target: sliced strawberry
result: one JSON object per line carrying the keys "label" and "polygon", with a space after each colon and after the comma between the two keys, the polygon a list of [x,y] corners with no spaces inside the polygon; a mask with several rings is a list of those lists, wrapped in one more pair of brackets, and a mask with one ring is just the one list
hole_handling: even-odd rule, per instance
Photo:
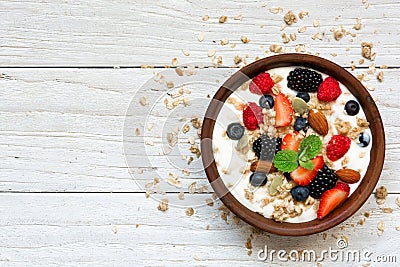
{"label": "sliced strawberry", "polygon": [[317,217],[318,219],[322,219],[337,207],[341,205],[347,198],[349,196],[350,188],[348,185],[340,182],[338,182],[336,186],[333,188],[324,192],[321,198],[318,211],[317,213]]}
{"label": "sliced strawberry", "polygon": [[275,97],[275,112],[276,110],[275,126],[278,127],[288,126],[292,122],[293,116],[293,110],[292,106],[290,102],[284,94],[280,93]]}
{"label": "sliced strawberry", "polygon": [[290,173],[290,176],[295,183],[301,186],[305,186],[309,184],[316,176],[318,172],[318,170],[322,168],[324,164],[324,160],[322,155],[315,157],[312,161],[314,165],[314,169],[313,170],[309,170],[303,167],[299,166],[297,169]]}
{"label": "sliced strawberry", "polygon": [[282,140],[281,149],[282,150],[287,150],[287,149],[296,151],[297,153],[300,143],[300,141],[298,137],[297,136],[298,133],[294,132],[296,133],[290,133],[286,134]]}

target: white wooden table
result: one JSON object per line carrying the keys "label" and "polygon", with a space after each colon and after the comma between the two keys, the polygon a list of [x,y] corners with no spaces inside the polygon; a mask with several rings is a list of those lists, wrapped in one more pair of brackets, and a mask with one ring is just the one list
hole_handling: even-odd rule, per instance
{"label": "white wooden table", "polygon": [[[399,174],[400,170],[399,112],[400,86],[400,1],[387,0],[349,1],[239,1],[235,0],[221,1],[128,1],[124,0],[72,1],[0,0],[0,114],[0,266],[50,266],[55,265],[78,266],[220,266],[224,265],[241,266],[291,266],[295,263],[277,260],[264,262],[257,259],[257,252],[265,246],[273,250],[336,249],[337,239],[348,239],[348,249],[373,251],[373,260],[378,256],[397,256],[397,263],[370,262],[372,266],[400,266],[400,232],[395,229],[400,225],[400,209],[394,201],[400,196]],[[387,145],[385,165],[379,184],[387,187],[389,192],[386,203],[379,208],[373,195],[362,209],[344,223],[323,234],[293,238],[258,233],[244,222],[237,222],[231,214],[226,222],[220,218],[220,202],[195,208],[195,215],[185,215],[186,208],[170,207],[165,213],[157,210],[158,202],[145,196],[145,191],[132,179],[131,172],[142,183],[154,177],[145,176],[151,170],[159,173],[163,181],[174,168],[160,153],[161,139],[155,134],[154,145],[148,151],[151,164],[141,160],[141,143],[144,132],[133,138],[132,147],[138,146],[135,166],[127,166],[124,156],[123,135],[125,115],[139,88],[176,57],[179,64],[194,63],[212,66],[212,59],[206,55],[216,49],[216,56],[222,56],[224,66],[234,66],[234,56],[247,57],[249,63],[256,57],[264,57],[271,44],[278,44],[292,50],[297,44],[304,44],[307,51],[318,54],[346,67],[356,64],[355,74],[366,73],[370,63],[359,64],[362,41],[373,42],[377,67],[386,64],[383,83],[379,83],[373,74],[365,84],[376,89],[370,92],[377,100],[385,126]],[[185,191],[185,207],[202,203],[212,196],[212,192],[189,194],[186,186],[181,189],[170,187],[162,197],[177,202],[179,191]],[[302,10],[309,11],[309,16],[282,31],[283,16],[290,9],[297,14]],[[234,68],[212,69],[211,76],[216,78],[208,93],[212,94]],[[330,30],[341,25],[358,36],[346,36],[336,42]],[[369,266],[364,262],[343,262],[325,259],[321,266]],[[196,172],[185,178],[185,182],[207,183],[204,173]],[[282,45],[282,32],[297,33],[297,40]],[[378,224],[381,220],[386,224],[383,234],[378,236]],[[138,112],[136,127],[143,127],[144,117]],[[363,27],[358,31],[352,29],[359,16]],[[252,252],[250,256],[244,243],[251,238]],[[273,14],[269,8],[283,7],[283,13]],[[147,90],[149,98],[157,98],[158,91]],[[229,19],[221,25],[217,19],[225,14]],[[317,266],[315,262],[302,262],[300,266]],[[304,34],[296,31],[303,25],[308,27]],[[245,44],[240,41],[243,34],[251,41]],[[317,33],[323,33],[322,40],[311,38]],[[392,207],[393,213],[384,213],[383,207]],[[200,161],[195,161],[192,168],[201,168]],[[221,39],[229,39],[229,44],[221,46]],[[155,69],[142,69],[141,65],[152,65]],[[320,27],[313,27],[313,20],[319,20]],[[200,42],[197,35],[203,32],[204,40]],[[209,21],[201,20],[204,15],[209,15]],[[370,212],[369,218],[364,217],[364,212]],[[172,158],[181,156],[172,152]],[[241,14],[243,19],[233,19]],[[198,108],[195,113],[205,112]]]}

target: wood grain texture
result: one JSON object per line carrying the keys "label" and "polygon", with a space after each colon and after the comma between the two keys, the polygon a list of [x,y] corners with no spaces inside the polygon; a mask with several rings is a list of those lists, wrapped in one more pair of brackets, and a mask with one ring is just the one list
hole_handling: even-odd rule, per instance
{"label": "wood grain texture", "polygon": [[[280,266],[285,263],[276,259],[272,262],[261,262],[257,260],[257,252],[266,245],[272,250],[315,249],[318,253],[323,249],[337,249],[336,242],[343,236],[348,238],[348,250],[358,250],[367,249],[373,252],[373,256],[384,255],[395,255],[400,248],[397,241],[399,233],[394,228],[400,224],[400,209],[394,202],[396,196],[390,195],[384,206],[393,208],[393,214],[384,214],[377,206],[373,198],[355,215],[345,223],[326,232],[326,240],[322,234],[304,237],[281,237],[273,235],[255,233],[252,242],[253,254],[249,257],[244,244],[253,229],[243,222],[234,223],[232,217],[228,217],[228,225],[220,218],[219,201],[213,207],[205,206],[195,208],[195,214],[190,217],[185,214],[185,208],[171,207],[165,212],[158,211],[156,207],[158,203],[151,199],[146,199],[143,194],[12,194],[2,193],[0,197],[0,263],[9,266],[16,266],[28,264],[32,266],[55,265],[74,266],[78,265],[93,266],[117,265],[122,266],[142,265],[151,266],[218,266],[232,264],[236,266],[252,265],[261,266],[265,265]],[[210,195],[186,195],[183,203],[189,206]],[[378,236],[377,224],[382,219],[385,223],[385,230],[382,236]],[[357,221],[364,220],[364,211],[370,211],[371,215],[363,225],[357,225]],[[333,263],[328,258],[322,265],[335,266],[343,266],[342,262]],[[304,262],[301,266],[316,266],[315,262],[310,263]],[[175,194],[169,194],[167,198],[175,198]],[[361,266],[362,262],[356,262],[354,266]]]}
{"label": "wood grain texture", "polygon": [[[343,3],[325,0],[304,2],[269,0],[263,8],[263,1],[210,1],[173,1],[169,0],[153,1],[100,0],[96,1],[2,0],[0,6],[0,205],[0,266],[250,266],[293,266],[292,262],[273,261],[264,263],[257,261],[257,251],[267,245],[269,249],[335,249],[337,240],[343,235],[349,239],[349,249],[359,250],[368,249],[374,252],[373,256],[392,256],[399,250],[399,232],[394,229],[400,225],[400,214],[394,200],[400,196],[400,187],[397,176],[400,171],[400,141],[398,118],[394,115],[399,113],[400,59],[400,1],[369,0],[367,10],[360,0]],[[310,16],[283,31],[288,34],[296,32],[300,26],[307,26],[306,33],[297,34],[297,40],[284,45],[288,50],[299,44],[304,44],[308,52],[316,53],[343,66],[350,66],[352,60],[360,67],[355,73],[364,73],[370,62],[360,65],[362,40],[373,42],[377,65],[386,64],[393,69],[384,70],[384,83],[378,83],[373,76],[367,85],[377,87],[371,94],[376,98],[385,126],[387,145],[386,160],[379,185],[385,185],[391,193],[383,206],[393,208],[393,214],[385,213],[377,206],[373,197],[348,221],[322,235],[293,238],[253,233],[253,253],[250,257],[244,243],[254,230],[243,222],[235,223],[231,215],[226,224],[220,217],[219,201],[212,206],[195,206],[211,197],[210,193],[186,195],[184,202],[178,199],[177,192],[188,188],[165,187],[166,195],[158,196],[185,208],[171,207],[164,213],[157,210],[158,201],[145,198],[142,186],[156,176],[165,179],[169,173],[179,173],[171,162],[183,167],[182,152],[187,150],[187,136],[183,136],[168,158],[162,155],[163,134],[145,129],[146,111],[138,103],[130,141],[134,150],[129,152],[132,160],[128,169],[124,156],[123,135],[125,116],[131,101],[138,101],[134,97],[145,95],[150,99],[156,99],[166,92],[165,88],[153,87],[137,92],[157,72],[165,69],[82,69],[70,67],[95,66],[140,66],[144,64],[162,67],[176,57],[179,64],[192,63],[212,64],[212,59],[206,56],[209,50],[216,49],[216,56],[222,56],[223,65],[232,66],[236,54],[251,62],[257,56],[263,57],[271,44],[282,44],[281,31],[284,12],[309,10]],[[206,81],[207,86],[194,86],[192,98],[202,99],[216,91],[218,87],[235,69],[200,70],[194,79]],[[200,161],[194,161],[190,167],[193,172],[189,177],[181,175],[185,183],[207,184]],[[335,41],[330,29],[341,25],[358,36]],[[167,115],[163,109],[152,120],[156,127],[166,121]],[[144,160],[143,139],[152,141],[155,146],[145,146],[150,160]],[[194,103],[188,109],[199,115],[206,109]],[[376,234],[379,221],[385,221],[385,231],[381,237]],[[364,218],[363,211],[371,211],[371,215],[362,225],[352,226]],[[323,266],[342,266],[350,263],[323,261]],[[361,17],[363,28],[358,31],[353,30],[357,17]],[[282,6],[283,13],[273,15],[268,8]],[[311,36],[318,32],[324,34],[323,41],[312,40]],[[189,218],[185,213],[186,207],[194,207],[195,214]],[[177,79],[173,69],[165,73],[168,79]],[[218,24],[221,14],[229,17],[225,24]],[[240,40],[243,34],[251,41],[244,45]],[[204,31],[204,42],[199,42],[196,36]],[[221,46],[219,40],[227,38],[230,45]],[[314,19],[320,20],[320,27],[312,27]],[[205,13],[211,17],[207,22],[200,20]],[[133,134],[136,127],[142,129],[139,137]],[[300,266],[315,266],[316,262],[308,263],[301,262]],[[395,266],[399,265],[375,263],[371,266]],[[232,19],[239,14],[244,15],[242,20]],[[184,56],[181,49],[187,50],[191,56]],[[175,114],[170,116],[175,123],[179,117]],[[352,262],[351,266],[361,266],[362,262]],[[26,68],[47,66],[63,68]],[[134,175],[140,186],[132,179],[130,172]]]}
{"label": "wood grain texture", "polygon": [[[0,187],[2,191],[46,192],[50,191],[63,192],[67,191],[84,192],[136,191],[140,190],[129,174],[124,158],[122,137],[125,117],[130,102],[142,95],[142,90],[138,93],[139,86],[152,79],[154,70],[130,69],[113,70],[109,69],[98,70],[82,69],[77,70],[61,69],[0,69],[4,73],[10,77],[0,80],[2,89],[0,101],[0,139],[2,167],[0,171]],[[398,120],[393,114],[400,112],[400,106],[392,101],[396,86],[400,84],[400,70],[385,70],[385,83],[379,83],[373,79],[368,84],[377,88],[371,94],[377,98],[377,103],[384,121],[387,141],[386,160],[380,183],[388,187],[390,192],[400,192],[400,188],[396,174],[400,172],[400,150]],[[186,147],[183,151],[175,150],[168,157],[162,156],[162,145],[165,141],[165,131],[162,135],[157,127],[152,131],[144,131],[145,113],[140,112],[141,108],[137,101],[138,114],[134,117],[138,123],[131,126],[133,135],[136,127],[140,127],[142,135],[154,142],[154,146],[143,146],[143,136],[131,136],[133,163],[131,167],[145,169],[144,174],[133,174],[142,184],[152,179],[154,171],[157,176],[165,180],[170,172],[181,174],[169,160],[184,165],[181,156],[187,152],[187,136],[183,135],[180,139],[180,146]],[[191,98],[213,94],[234,69],[202,69],[189,78],[197,81],[204,76],[215,82],[204,87],[196,89]],[[176,122],[183,114],[169,114],[164,106],[153,123],[159,126],[168,117]],[[188,177],[180,175],[188,184],[194,181],[207,184],[203,171],[193,173]],[[181,110],[200,116],[205,112],[206,105],[195,106],[195,103]],[[156,89],[143,93],[150,99],[156,99],[167,90]],[[198,159],[190,165],[190,169],[195,170],[203,169],[201,163]],[[163,73],[168,78],[178,77],[172,69]],[[177,192],[175,187],[167,187],[168,191]],[[150,161],[145,161],[143,155],[147,153]]]}
{"label": "wood grain texture", "polygon": [[[251,62],[256,56],[263,57],[271,44],[282,44],[281,31],[283,16],[288,10],[292,10],[297,14],[302,10],[309,10],[309,16],[284,30],[286,34],[297,32],[297,40],[283,46],[290,48],[297,44],[305,44],[309,51],[317,53],[340,64],[348,66],[353,59],[357,63],[361,56],[361,41],[369,41],[374,43],[374,49],[378,52],[377,65],[384,64],[398,67],[400,58],[400,40],[398,35],[400,2],[387,0],[368,1],[368,9],[359,1],[349,1],[343,4],[328,0],[308,2],[306,7],[302,1],[287,1],[271,0],[263,7],[263,1],[244,1],[230,0],[217,3],[211,0],[199,1],[180,1],[162,0],[151,4],[147,1],[113,1],[109,0],[93,1],[25,1],[0,1],[0,15],[2,19],[0,30],[0,66],[139,66],[143,64],[159,65],[170,64],[173,57],[177,57],[180,63],[194,62],[211,63],[206,53],[211,49],[217,50],[217,55],[223,56],[224,65],[231,66],[235,55],[243,56],[248,55]],[[336,42],[330,30],[340,25],[353,33],[357,33],[357,37],[347,36]],[[358,32],[353,29],[357,17],[362,18],[362,28]],[[273,14],[268,10],[273,7],[283,7],[283,13]],[[312,40],[311,36],[319,32],[324,35],[323,40]],[[227,15],[228,21],[223,24],[217,23],[220,15]],[[240,39],[243,34],[252,41],[244,45]],[[205,33],[204,42],[199,42],[196,36],[201,32]],[[303,25],[308,27],[306,32],[300,34],[296,31]],[[222,46],[218,43],[225,38],[230,40],[229,45]],[[320,20],[320,26],[314,29],[313,24],[314,19]],[[206,14],[211,17],[206,23],[200,19]],[[243,20],[233,20],[234,16],[242,14]],[[183,56],[182,49],[187,50],[191,56]],[[237,44],[235,48],[230,48],[230,44]],[[332,57],[331,53],[337,53],[338,57]]]}

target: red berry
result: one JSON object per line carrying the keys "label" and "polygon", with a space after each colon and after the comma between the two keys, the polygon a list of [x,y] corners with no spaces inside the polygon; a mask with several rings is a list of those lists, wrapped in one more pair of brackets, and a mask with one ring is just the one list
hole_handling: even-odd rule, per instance
{"label": "red berry", "polygon": [[338,182],[335,186],[334,188],[337,188],[347,192],[351,191],[350,190],[350,188],[348,184],[342,182]]}
{"label": "red berry", "polygon": [[281,127],[288,126],[292,122],[293,116],[293,110],[292,106],[290,102],[284,94],[280,93],[275,97],[275,109],[276,113],[275,124],[276,127]]}
{"label": "red berry", "polygon": [[257,129],[258,125],[263,123],[263,120],[264,116],[262,113],[262,109],[256,103],[252,102],[250,102],[243,110],[243,122],[245,126],[248,130],[253,130]]}
{"label": "red berry", "polygon": [[318,172],[324,165],[324,161],[323,156],[318,156],[311,160],[312,161],[314,165],[314,169],[313,170],[309,170],[300,166],[297,169],[290,173],[290,177],[292,178],[295,183],[301,186],[305,186],[309,184],[315,178],[318,173]]}
{"label": "red berry", "polygon": [[340,95],[342,92],[340,88],[339,83],[338,81],[331,77],[327,77],[318,87],[317,98],[322,101],[327,102],[333,101],[337,99]]}
{"label": "red berry", "polygon": [[294,132],[296,133],[290,133],[286,134],[282,140],[281,149],[282,150],[287,150],[287,149],[296,151],[297,153],[300,143],[300,139],[297,137],[298,133]]}
{"label": "red berry", "polygon": [[274,83],[272,79],[271,78],[269,73],[262,73],[253,78],[249,86],[249,88],[250,92],[261,95],[264,95],[272,92],[272,88],[274,85]]}
{"label": "red berry", "polygon": [[340,135],[333,135],[328,144],[326,148],[326,154],[328,158],[332,161],[335,161],[339,159],[345,155],[349,149],[351,144],[351,140],[348,137]]}
{"label": "red berry", "polygon": [[318,219],[322,219],[337,207],[341,205],[347,198],[349,194],[350,190],[350,187],[346,184],[339,182],[338,183],[334,188],[333,188],[324,192],[321,198],[318,211],[317,213],[317,217]]}

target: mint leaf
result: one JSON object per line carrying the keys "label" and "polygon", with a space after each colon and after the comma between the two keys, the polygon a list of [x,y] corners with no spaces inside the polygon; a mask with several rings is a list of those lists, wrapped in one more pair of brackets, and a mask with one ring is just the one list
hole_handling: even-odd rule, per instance
{"label": "mint leaf", "polygon": [[313,170],[314,168],[314,163],[310,160],[306,160],[308,161],[299,161],[300,166],[304,168],[309,170]]}
{"label": "mint leaf", "polygon": [[306,161],[311,159],[318,155],[322,147],[322,142],[320,138],[316,135],[309,135],[301,141],[299,148],[299,155],[300,153],[299,159],[302,161]]}
{"label": "mint leaf", "polygon": [[292,150],[282,150],[284,151],[280,151],[275,155],[274,160],[274,165],[279,171],[286,172],[290,172],[294,170],[298,167],[297,156],[298,158],[298,153]]}

